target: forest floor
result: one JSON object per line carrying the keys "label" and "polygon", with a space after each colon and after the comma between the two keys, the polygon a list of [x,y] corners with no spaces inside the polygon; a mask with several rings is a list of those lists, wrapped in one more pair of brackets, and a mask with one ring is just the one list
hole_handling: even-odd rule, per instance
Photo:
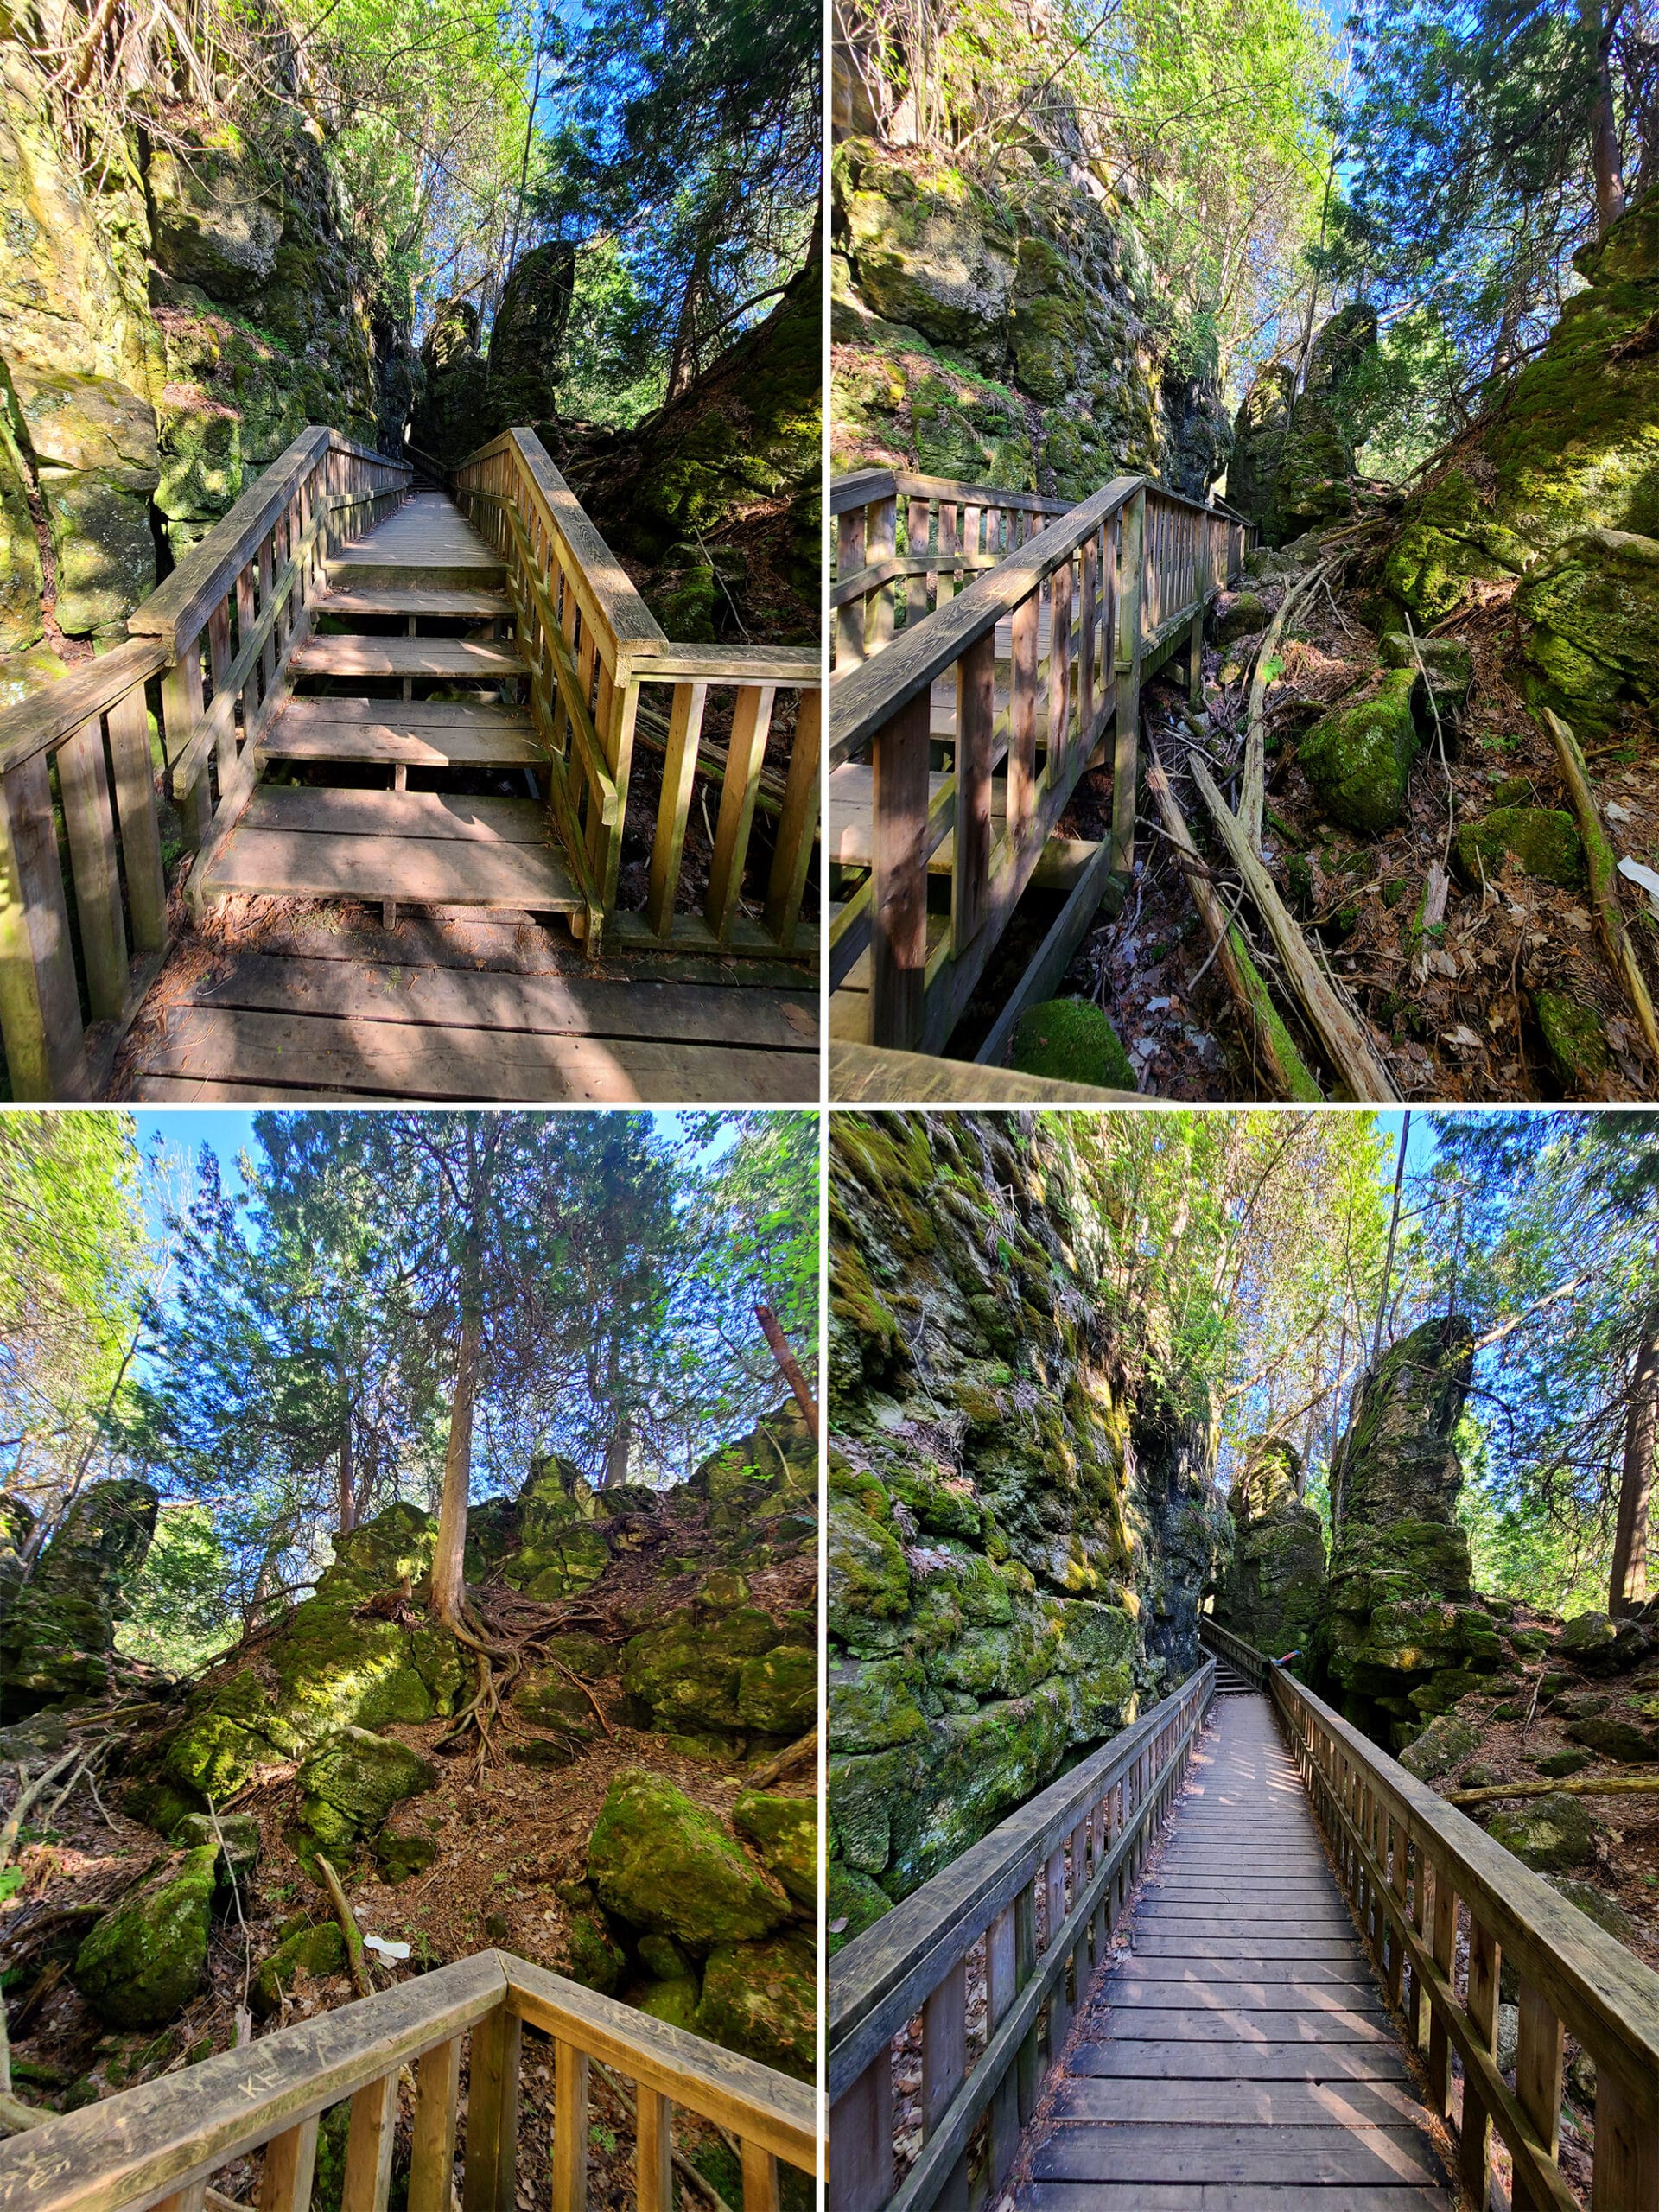
{"label": "forest floor", "polygon": [[[22,1886],[0,1903],[0,1985],[10,2011],[16,2092],[43,2110],[69,2110],[235,2046],[238,2013],[256,1967],[296,1925],[327,1918],[327,1897],[308,1877],[287,1841],[300,1791],[291,1768],[249,1786],[219,1809],[256,1818],[263,1842],[256,1872],[240,1886],[240,1910],[216,1921],[204,1988],[168,2025],[152,2033],[110,2033],[66,1978],[66,1961],[93,1915],[169,1855],[156,1833],[121,1814],[118,1789],[75,1793],[47,1828],[23,1827],[16,1867]],[[436,1787],[404,1807],[404,1826],[430,1834],[440,1853],[428,1872],[400,1885],[383,1882],[371,1856],[341,1874],[361,1932],[410,1946],[407,1961],[370,1966],[379,1989],[495,1946],[558,1973],[569,1971],[569,1914],[556,1889],[583,1878],[588,1840],[612,1780],[626,1767],[649,1769],[727,1821],[746,1779],[740,1761],[686,1757],[623,1720],[621,1685],[614,1675],[590,1684],[604,1720],[568,1766],[556,1769],[516,1761],[512,1746],[538,1735],[505,1707],[493,1730],[503,1754],[480,1768],[474,1742],[441,1750],[453,1721],[389,1726],[381,1732],[428,1757],[439,1773]],[[661,1614],[696,1594],[697,1573],[665,1586],[645,1562],[625,1554],[579,1602],[582,1629],[617,1645],[637,1630],[643,1602]],[[620,2212],[635,2202],[632,2123],[613,2084],[594,2069],[589,2152],[590,2202]],[[528,2033],[522,2082],[518,2202],[523,2210],[548,2199],[553,2112],[552,2046]],[[741,2173],[729,2138],[677,2107],[675,2145],[729,2204],[739,2199]],[[816,1562],[805,1556],[758,1571],[750,1578],[752,1602],[777,1613],[815,1602]],[[315,1980],[302,1975],[260,2034],[351,2002],[353,1986],[344,1973]],[[216,2177],[217,2188],[246,2197],[256,2165],[247,2160]],[[412,2100],[406,2082],[399,2133],[405,2171]]]}
{"label": "forest floor", "polygon": [[[1413,770],[1404,820],[1378,838],[1362,838],[1330,823],[1297,763],[1297,741],[1332,703],[1357,706],[1377,690],[1386,672],[1377,637],[1358,618],[1359,593],[1324,589],[1291,621],[1281,674],[1267,691],[1265,860],[1287,905],[1366,1023],[1402,1096],[1449,1101],[1647,1098],[1656,1086],[1629,1004],[1597,937],[1587,897],[1527,874],[1513,861],[1473,887],[1451,878],[1442,920],[1420,925],[1433,871],[1447,871],[1453,830],[1502,803],[1570,810],[1553,746],[1508,672],[1517,627],[1506,588],[1490,588],[1481,605],[1440,629],[1469,646],[1476,671],[1469,702],[1442,752],[1432,732]],[[1102,1006],[1135,1063],[1143,1090],[1175,1100],[1268,1096],[1252,1066],[1236,1012],[1161,826],[1141,815],[1135,882],[1120,916],[1086,938],[1060,989]],[[1257,633],[1205,654],[1205,733],[1191,726],[1183,688],[1173,677],[1150,684],[1143,699],[1143,739],[1162,760],[1194,839],[1206,851],[1205,809],[1185,769],[1194,749],[1204,753],[1224,795],[1235,802]],[[1650,857],[1659,848],[1658,732],[1630,719],[1618,740],[1586,748],[1599,804],[1623,850]],[[1601,1079],[1567,1088],[1552,1063],[1535,1010],[1538,991],[1554,990],[1599,1013],[1611,1052]],[[1110,816],[1109,771],[1100,770],[1080,784],[1060,834],[1092,837]],[[1659,942],[1644,899],[1621,884],[1624,918],[1653,989],[1659,989]],[[1273,976],[1273,956],[1247,900],[1243,913],[1258,965]],[[1265,577],[1247,588],[1274,612],[1287,585]],[[1319,1056],[1291,1014],[1291,1027],[1312,1067]],[[1222,623],[1240,595],[1231,591],[1217,602]],[[1230,911],[1235,896],[1224,868],[1220,889]]]}

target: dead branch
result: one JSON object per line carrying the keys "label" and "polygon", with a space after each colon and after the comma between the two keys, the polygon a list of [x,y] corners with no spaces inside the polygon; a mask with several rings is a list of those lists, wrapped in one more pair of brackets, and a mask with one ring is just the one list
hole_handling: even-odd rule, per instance
{"label": "dead branch", "polygon": [[1617,861],[1592,792],[1587,767],[1573,730],[1548,708],[1541,709],[1579,820],[1586,851],[1592,899],[1600,936],[1617,978],[1623,983],[1654,1064],[1659,1066],[1659,1023],[1618,905]]}
{"label": "dead branch", "polygon": [[1456,1807],[1489,1801],[1532,1798],[1556,1793],[1592,1796],[1610,1794],[1659,1795],[1659,1776],[1630,1776],[1586,1780],[1569,1778],[1494,1785],[1446,1793],[1445,1802]]}
{"label": "dead branch", "polygon": [[361,1934],[349,1903],[345,1895],[338,1875],[329,1860],[319,1853],[316,1863],[321,1873],[346,1942],[353,1985],[359,1998],[373,1994],[373,1986],[367,1969]]}
{"label": "dead branch", "polygon": [[766,1787],[798,1766],[816,1761],[818,1750],[818,1731],[815,1728],[811,1732],[753,1772],[748,1777],[748,1787]]}

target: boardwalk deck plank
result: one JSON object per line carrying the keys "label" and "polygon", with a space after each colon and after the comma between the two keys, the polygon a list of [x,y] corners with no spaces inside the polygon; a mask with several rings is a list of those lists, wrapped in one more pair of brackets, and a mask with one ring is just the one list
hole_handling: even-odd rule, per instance
{"label": "boardwalk deck plank", "polygon": [[1129,1946],[1098,1980],[1028,2138],[1015,2212],[1449,2212],[1452,2202],[1399,2037],[1313,1831],[1309,1808],[1262,1697],[1220,1699],[1192,1764],[1191,1783],[1126,1920]]}

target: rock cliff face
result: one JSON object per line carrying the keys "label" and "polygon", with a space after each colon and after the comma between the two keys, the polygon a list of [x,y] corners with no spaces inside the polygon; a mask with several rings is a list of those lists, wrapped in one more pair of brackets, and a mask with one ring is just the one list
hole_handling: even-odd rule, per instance
{"label": "rock cliff face", "polygon": [[1228,1501],[1236,1529],[1231,1562],[1216,1595],[1215,1613],[1220,1623],[1269,1656],[1281,1656],[1295,1648],[1306,1655],[1319,1616],[1325,1582],[1325,1546],[1319,1517],[1300,1497],[1300,1457],[1290,1445],[1275,1436],[1251,1439],[1245,1465],[1235,1480]]}
{"label": "rock cliff face", "polygon": [[1602,238],[1574,257],[1586,287],[1567,299],[1544,351],[1525,366],[1491,419],[1473,433],[1433,484],[1413,499],[1381,569],[1382,590],[1394,606],[1409,610],[1421,629],[1442,620],[1470,599],[1477,584],[1522,578],[1513,603],[1531,626],[1525,643],[1528,688],[1535,703],[1551,705],[1582,732],[1605,729],[1627,708],[1659,705],[1659,188],[1649,189]]}
{"label": "rock cliff face", "polygon": [[1030,1116],[839,1116],[831,1143],[831,1423],[829,1533],[830,1923],[849,1938],[1023,1802],[1083,1749],[1110,1737],[1198,1664],[1197,1613],[1229,1545],[1231,1522],[1212,1491],[1213,1436],[1201,1410],[1181,1410],[1178,1389],[1127,1384],[1102,1290],[1109,1229],[1084,1168]]}
{"label": "rock cliff face", "polygon": [[[13,1720],[67,1699],[99,1695],[111,1682],[115,1622],[120,1612],[123,1588],[143,1566],[155,1529],[157,1493],[142,1480],[121,1479],[95,1484],[84,1492],[45,1547],[27,1580],[19,1552],[0,1543],[0,1720]],[[22,1546],[29,1534],[25,1507],[10,1501],[12,1542]]]}
{"label": "rock cliff face", "polygon": [[[198,539],[308,422],[328,423],[373,444],[385,393],[365,282],[347,246],[342,186],[327,149],[297,128],[256,146],[226,126],[184,157],[134,134],[116,138],[108,173],[89,179],[52,128],[41,70],[16,38],[0,38],[0,706],[61,672],[61,639],[118,640],[126,614],[155,587],[158,567]],[[383,317],[378,339],[388,365],[403,340]]]}
{"label": "rock cliff face", "polygon": [[1332,1485],[1336,1528],[1324,1605],[1314,1646],[1313,1676],[1352,1720],[1391,1749],[1408,1744],[1428,1718],[1446,1711],[1504,1663],[1504,1648],[1491,1616],[1472,1596],[1470,1544],[1454,1516],[1463,1474],[1453,1437],[1467,1395],[1474,1343],[1467,1322],[1452,1316],[1427,1322],[1384,1351],[1362,1384],[1349,1430],[1338,1448]]}
{"label": "rock cliff face", "polygon": [[1081,499],[1121,473],[1148,471],[1175,488],[1200,498],[1225,466],[1230,440],[1212,358],[1198,340],[1170,336],[1160,308],[1158,275],[1148,264],[1131,212],[1112,200],[1091,175],[1009,148],[990,181],[973,180],[943,160],[851,135],[837,149],[832,171],[833,466],[842,470],[873,463],[906,466],[925,474]]}
{"label": "rock cliff face", "polygon": [[1257,523],[1268,546],[1283,546],[1308,530],[1346,519],[1357,511],[1356,458],[1344,419],[1345,394],[1376,350],[1377,323],[1375,310],[1361,302],[1332,316],[1314,341],[1301,391],[1296,390],[1295,371],[1286,364],[1272,364],[1252,385],[1237,413],[1227,480],[1227,499]]}

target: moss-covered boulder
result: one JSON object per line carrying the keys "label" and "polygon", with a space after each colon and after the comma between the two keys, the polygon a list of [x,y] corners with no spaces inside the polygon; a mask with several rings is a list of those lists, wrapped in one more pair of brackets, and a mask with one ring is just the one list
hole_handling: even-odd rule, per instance
{"label": "moss-covered boulder", "polygon": [[816,1800],[749,1789],[740,1795],[733,1809],[733,1825],[737,1834],[753,1846],[766,1866],[799,1906],[810,1911],[816,1908],[817,1893],[818,1827]]}
{"label": "moss-covered boulder", "polygon": [[1567,1777],[1580,1772],[1592,1764],[1592,1755],[1587,1751],[1563,1750],[1533,1758],[1529,1763],[1541,1775],[1553,1779]]}
{"label": "moss-covered boulder", "polygon": [[1223,609],[1220,606],[1211,626],[1216,644],[1224,646],[1243,638],[1258,635],[1267,628],[1273,613],[1265,599],[1258,592],[1244,589],[1229,596]]}
{"label": "moss-covered boulder", "polygon": [[375,1840],[375,1857],[382,1881],[394,1885],[428,1871],[437,1861],[438,1846],[435,1838],[428,1833],[397,1832],[384,1827]]}
{"label": "moss-covered boulder", "polygon": [[1539,1023],[1557,1080],[1567,1092],[1594,1090],[1606,1072],[1611,1047],[1598,1008],[1562,992],[1546,988],[1539,990],[1534,999]]}
{"label": "moss-covered boulder", "polygon": [[1022,1072],[1107,1089],[1134,1092],[1137,1086],[1135,1067],[1104,1013],[1086,1000],[1066,998],[1043,1002],[1027,1008],[1017,1023],[1010,1048],[1009,1065]]}
{"label": "moss-covered boulder", "polygon": [[1557,1640],[1557,1654],[1584,1672],[1601,1678],[1636,1668],[1652,1649],[1654,1630],[1649,1624],[1635,1619],[1611,1620],[1605,1614],[1592,1610],[1567,1622]]}
{"label": "moss-covered boulder", "polygon": [[814,2080],[817,2057],[817,1975],[813,1944],[804,1934],[789,1933],[762,1941],[722,1943],[710,1952],[705,1966],[696,2023],[701,2032],[722,2045],[804,2081]]}
{"label": "moss-covered boulder", "polygon": [[1443,733],[1457,721],[1467,702],[1473,682],[1474,670],[1471,651],[1462,640],[1451,637],[1421,637],[1393,631],[1380,639],[1382,664],[1393,670],[1409,670],[1418,676],[1418,689],[1413,697],[1421,726],[1431,729],[1438,715]]}
{"label": "moss-covered boulder", "polygon": [[830,1956],[891,1910],[893,1902],[875,1881],[836,1860],[830,1863],[826,1874],[827,1941]]}
{"label": "moss-covered boulder", "polygon": [[566,1930],[567,1971],[574,1980],[607,1994],[615,1993],[621,1986],[627,1971],[627,1959],[600,1911],[579,1909],[571,1914]]}
{"label": "moss-covered boulder", "polygon": [[760,1733],[800,1736],[816,1724],[817,1707],[818,1658],[817,1651],[804,1645],[780,1644],[766,1653],[746,1659],[739,1670],[736,1700],[739,1720],[744,1727]]}
{"label": "moss-covered boulder", "polygon": [[1323,717],[1301,740],[1297,760],[1325,811],[1334,821],[1362,836],[1378,836],[1395,825],[1404,814],[1409,775],[1421,743],[1411,703],[1416,677],[1408,670],[1387,674],[1380,689],[1369,699]]}
{"label": "moss-covered boulder", "polygon": [[1488,1834],[1526,1864],[1539,1872],[1557,1872],[1588,1863],[1594,1856],[1596,1823],[1583,1799],[1553,1791],[1539,1798],[1503,1802],[1493,1810],[1488,1823]]}
{"label": "moss-covered boulder", "polygon": [[1434,1781],[1453,1770],[1478,1746],[1481,1732],[1472,1721],[1452,1711],[1431,1720],[1399,1753],[1400,1764],[1421,1781]]}
{"label": "moss-covered boulder", "polygon": [[1516,608],[1532,624],[1526,652],[1538,676],[1531,688],[1539,702],[1553,706],[1582,732],[1595,734],[1611,727],[1632,701],[1650,711],[1659,702],[1659,535],[1593,528],[1567,538],[1548,561],[1529,574],[1516,594]]}
{"label": "moss-covered boulder", "polygon": [[748,1854],[716,1818],[666,1781],[639,1770],[627,1770],[613,1781],[590,1839],[587,1859],[588,1879],[606,1909],[638,1929],[668,1936],[699,1956],[721,1944],[752,1940],[767,1934],[791,1916],[791,1899],[776,1878]]}
{"label": "moss-covered boulder", "polygon": [[1300,1495],[1300,1454],[1283,1438],[1251,1438],[1228,1500],[1236,1529],[1230,1563],[1216,1596],[1217,1619],[1256,1648],[1276,1655],[1307,1649],[1319,1612],[1325,1580],[1325,1548],[1321,1522]]}
{"label": "moss-covered boulder", "polygon": [[[701,1608],[677,1608],[659,1626],[631,1639],[621,1654],[620,1674],[625,1690],[651,1709],[652,1726],[661,1732],[715,1728],[737,1732],[746,1726],[740,1702],[746,1666],[773,1651],[781,1643],[781,1632],[770,1615],[753,1606],[740,1606],[722,1615]],[[764,1703],[765,1684],[754,1685]],[[793,1669],[797,1689],[801,1669]],[[789,1688],[787,1677],[779,1687]]]}
{"label": "moss-covered boulder", "polygon": [[298,1824],[314,1847],[330,1856],[350,1852],[360,1840],[376,1834],[396,1804],[436,1786],[436,1769],[408,1745],[353,1726],[327,1738],[300,1767]]}
{"label": "moss-covered boulder", "polygon": [[1452,842],[1453,871],[1465,886],[1478,887],[1483,880],[1493,880],[1511,860],[1529,874],[1566,889],[1581,889],[1587,880],[1583,848],[1573,817],[1567,811],[1531,805],[1496,807],[1478,821],[1460,826]]}
{"label": "moss-covered boulder", "polygon": [[222,1850],[222,1865],[240,1880],[252,1874],[261,1856],[263,1839],[257,1821],[252,1815],[227,1813],[217,1815],[193,1813],[186,1815],[170,1831],[170,1840],[177,1849],[194,1850],[212,1845]]}
{"label": "moss-covered boulder", "polygon": [[126,1591],[142,1567],[153,1536],[158,1502],[155,1489],[134,1478],[92,1484],[82,1492],[39,1555],[34,1573],[22,1589],[9,1594],[0,1585],[0,1719],[13,1720],[49,1704],[99,1694],[110,1685],[115,1629]]}
{"label": "moss-covered boulder", "polygon": [[1585,1745],[1605,1758],[1629,1764],[1649,1764],[1659,1762],[1659,1731],[1646,1731],[1628,1718],[1616,1713],[1572,1722],[1566,1732],[1573,1740]]}
{"label": "moss-covered boulder", "polygon": [[667,2024],[694,2033],[702,2032],[697,2012],[701,1993],[697,1978],[689,1974],[652,1982],[632,1997],[638,2008]]}
{"label": "moss-covered boulder", "polygon": [[686,1487],[691,1496],[709,1500],[711,1526],[721,1533],[732,1533],[777,1515],[815,1512],[817,1502],[818,1446],[792,1396],[764,1415],[753,1430],[721,1446],[697,1466]]}
{"label": "moss-covered boulder", "polygon": [[302,1926],[288,1935],[260,1964],[250,1986],[249,2005],[257,2018],[267,2018],[279,2012],[283,1996],[293,1993],[297,1981],[324,1980],[346,1972],[347,1961],[344,1937],[338,1924],[331,1920],[311,1926]]}
{"label": "moss-covered boulder", "polygon": [[159,2025],[168,2020],[197,1993],[205,1976],[219,1854],[217,1843],[193,1849],[97,1923],[77,1951],[70,1974],[75,1986],[109,2026],[120,2030]]}

